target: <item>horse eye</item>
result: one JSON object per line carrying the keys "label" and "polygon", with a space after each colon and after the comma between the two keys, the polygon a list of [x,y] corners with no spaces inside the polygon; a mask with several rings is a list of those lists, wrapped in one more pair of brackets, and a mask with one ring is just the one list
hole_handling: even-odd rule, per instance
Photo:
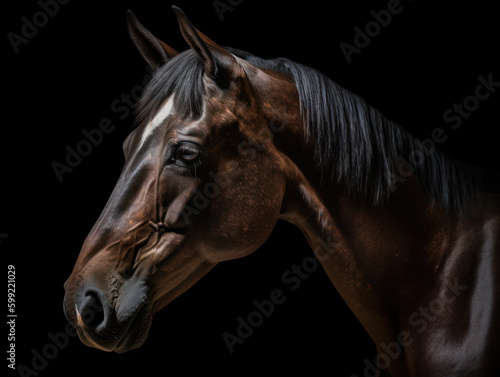
{"label": "horse eye", "polygon": [[182,145],[180,146],[179,146],[176,153],[176,157],[181,160],[185,162],[192,162],[196,160],[199,156],[200,155],[200,151],[194,147],[189,145]]}

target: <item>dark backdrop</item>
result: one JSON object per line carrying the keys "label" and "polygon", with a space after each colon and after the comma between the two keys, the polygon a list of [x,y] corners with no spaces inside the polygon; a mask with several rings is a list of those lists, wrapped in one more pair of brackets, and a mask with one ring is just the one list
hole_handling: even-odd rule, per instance
{"label": "dark backdrop", "polygon": [[[337,376],[363,375],[364,359],[373,360],[376,353],[368,337],[339,296],[322,270],[315,271],[295,292],[288,291],[280,276],[312,253],[299,230],[281,221],[266,244],[248,258],[219,265],[189,291],[156,315],[149,338],[143,347],[123,355],[106,353],[86,347],[74,338],[54,349],[52,336],[65,331],[66,321],[62,311],[63,283],[71,272],[82,242],[100,213],[120,173],[123,160],[121,147],[134,118],[112,110],[111,105],[123,95],[134,93],[146,74],[146,65],[127,37],[125,12],[129,8],[157,36],[178,50],[186,49],[169,1],[73,1],[49,9],[51,16],[36,15],[42,4],[34,0],[6,3],[2,15],[4,74],[1,144],[0,249],[7,263],[16,267],[16,366],[37,367],[39,376],[62,376],[76,370],[86,376],[131,375],[135,367],[150,375],[177,375],[182,373],[211,372],[241,374],[245,371],[290,373],[301,370],[309,375],[319,370]],[[220,18],[212,1],[176,1],[196,27],[220,44],[244,49],[263,57],[285,57],[315,67],[346,88],[358,94],[423,140],[437,127],[447,128],[449,138],[439,146],[447,153],[463,161],[498,170],[498,91],[479,103],[477,110],[462,120],[461,127],[451,131],[442,114],[474,93],[480,76],[500,82],[500,69],[494,56],[498,51],[500,35],[493,5],[477,1],[468,3],[400,0],[402,9],[373,38],[347,61],[339,46],[343,42],[354,45],[355,27],[363,28],[375,18],[371,12],[388,8],[388,1],[287,2],[221,0],[215,4],[233,4]],[[235,333],[238,315],[246,318],[255,308],[251,302],[265,300],[274,288],[285,290],[288,299],[231,354],[221,336],[226,331]],[[84,137],[81,130],[96,128],[103,118],[109,118],[116,127],[75,168],[58,179],[51,165],[55,160],[64,163],[67,145],[74,148]],[[24,33],[31,36],[15,50],[8,36],[11,32],[22,36],[23,25],[35,16],[39,26],[37,32],[24,26]],[[45,362],[35,354],[45,352],[52,359]]]}

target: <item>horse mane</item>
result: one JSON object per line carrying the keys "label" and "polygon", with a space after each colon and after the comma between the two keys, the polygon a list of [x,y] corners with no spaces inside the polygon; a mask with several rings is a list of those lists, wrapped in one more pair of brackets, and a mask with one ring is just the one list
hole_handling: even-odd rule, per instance
{"label": "horse mane", "polygon": [[136,118],[135,126],[144,121],[150,121],[169,97],[175,93],[174,100],[174,105],[179,115],[194,119],[198,119],[203,114],[203,100],[204,90],[202,80],[204,70],[204,66],[196,53],[190,49],[169,60],[156,71],[155,71],[150,80],[145,87],[143,92],[135,108]]}
{"label": "horse mane", "polygon": [[[356,195],[369,201],[374,205],[380,205],[397,187],[398,165],[414,151],[420,149],[417,139],[358,96],[345,89],[318,71],[285,58],[263,59],[238,49],[225,48],[230,52],[256,66],[280,72],[290,76],[294,81],[298,91],[305,135],[315,146],[315,160],[324,178],[343,185],[351,195]],[[488,170],[463,163],[435,150],[413,167],[413,172],[431,199],[440,204],[449,212],[459,211],[481,191],[498,191],[498,175]],[[144,119],[155,114],[166,99],[175,92],[175,109],[195,119],[201,116],[203,107],[203,65],[193,50],[188,50],[169,61],[156,72],[145,89],[137,107],[138,119]]]}

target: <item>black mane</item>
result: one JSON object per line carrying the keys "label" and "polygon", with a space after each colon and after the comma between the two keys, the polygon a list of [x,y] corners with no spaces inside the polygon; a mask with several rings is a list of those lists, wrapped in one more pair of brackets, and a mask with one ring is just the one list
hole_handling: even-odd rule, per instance
{"label": "black mane", "polygon": [[136,123],[149,120],[158,112],[164,103],[175,92],[174,103],[176,109],[180,115],[193,118],[199,118],[203,111],[203,96],[204,92],[202,80],[204,69],[203,64],[196,53],[190,49],[169,60],[155,72],[143,91],[142,95],[137,104],[136,111]]}
{"label": "black mane", "polygon": [[[288,75],[293,78],[298,90],[306,137],[316,145],[315,159],[324,177],[344,185],[349,193],[364,197],[375,205],[382,203],[397,187],[398,165],[403,159],[408,160],[413,150],[419,149],[415,137],[370,106],[360,97],[341,87],[318,71],[283,58],[273,59],[263,59],[241,50],[226,48],[233,54],[259,67],[274,70]],[[498,190],[498,176],[490,171],[459,162],[436,150],[414,167],[414,173],[430,197],[451,212],[459,210],[479,192],[486,190]],[[155,114],[167,98],[175,92],[175,108],[187,116],[197,118],[201,116],[203,105],[203,65],[193,50],[188,50],[170,60],[155,73],[140,99],[137,110],[139,120],[143,120]]]}

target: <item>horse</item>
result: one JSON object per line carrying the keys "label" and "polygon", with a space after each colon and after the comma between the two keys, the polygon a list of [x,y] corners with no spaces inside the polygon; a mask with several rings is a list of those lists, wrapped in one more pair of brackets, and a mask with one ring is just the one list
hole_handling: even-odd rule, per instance
{"label": "horse", "polygon": [[154,73],[137,104],[136,125],[123,143],[124,167],[104,209],[85,240],[73,270],[65,285],[64,312],[85,345],[120,354],[141,346],[147,338],[154,314],[196,283],[218,263],[247,256],[262,246],[280,218],[300,228],[320,265],[375,344],[378,354],[372,365],[389,376],[495,376],[499,369],[500,325],[499,255],[500,197],[496,173],[456,161],[437,150],[431,138],[421,142],[364,101],[314,69],[283,58],[263,59],[241,50],[222,47],[196,29],[181,10],[174,6],[181,33],[190,48],[180,53],[156,37],[141,24],[130,10],[127,15],[129,36]]}

